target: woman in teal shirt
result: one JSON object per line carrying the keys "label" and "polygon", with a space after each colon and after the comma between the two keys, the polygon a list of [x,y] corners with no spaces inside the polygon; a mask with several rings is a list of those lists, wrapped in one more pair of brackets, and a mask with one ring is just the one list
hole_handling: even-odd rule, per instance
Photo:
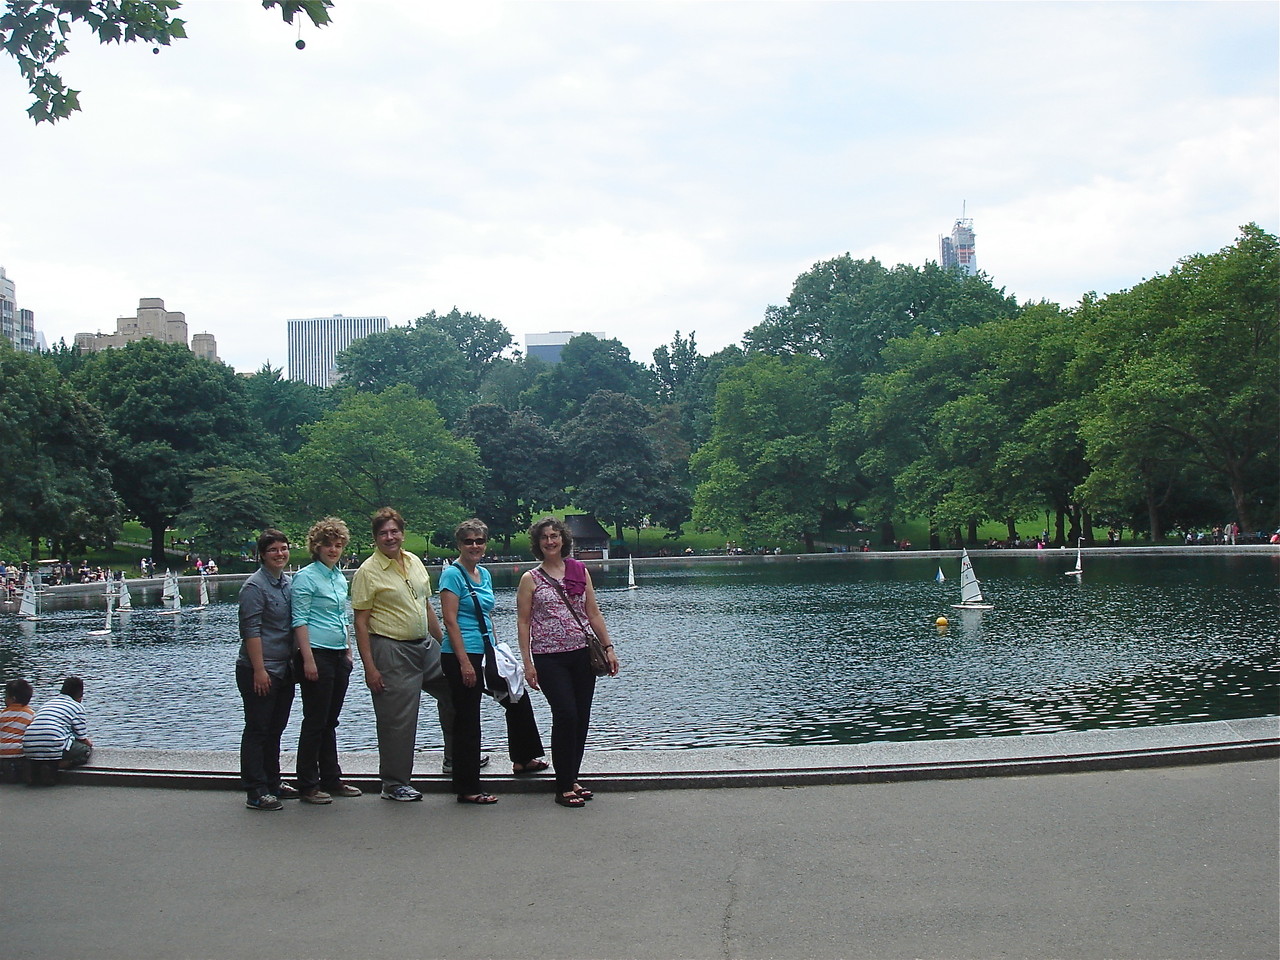
{"label": "woman in teal shirt", "polygon": [[[484,686],[481,674],[484,652],[484,631],[494,640],[491,615],[495,605],[491,575],[479,563],[486,551],[488,527],[476,518],[462,522],[454,531],[459,553],[458,561],[443,571],[438,585],[446,635],[441,648],[441,667],[449,681],[455,713],[453,729],[453,785],[459,803],[488,804],[497,802],[497,797],[480,790],[480,704]],[[548,766],[528,693],[513,704],[505,700],[509,753],[516,776],[546,770]]]}
{"label": "woman in teal shirt", "polygon": [[313,525],[308,534],[308,545],[313,561],[293,577],[292,623],[303,666],[300,676],[303,715],[297,755],[297,783],[302,802],[328,804],[333,796],[360,797],[360,789],[343,781],[338,758],[336,731],[353,667],[347,620],[348,583],[338,564],[351,537],[343,520],[327,517]]}

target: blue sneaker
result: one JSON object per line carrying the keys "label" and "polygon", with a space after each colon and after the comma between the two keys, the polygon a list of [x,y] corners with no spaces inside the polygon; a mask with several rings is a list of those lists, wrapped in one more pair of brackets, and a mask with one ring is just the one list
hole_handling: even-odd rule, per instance
{"label": "blue sneaker", "polygon": [[246,800],[246,807],[253,810],[266,811],[275,811],[283,809],[283,805],[277,797],[271,794],[263,794],[255,797],[248,797]]}
{"label": "blue sneaker", "polygon": [[390,789],[384,788],[381,793],[382,799],[404,802],[419,801],[423,800],[423,795],[415,789],[406,785],[398,785]]}

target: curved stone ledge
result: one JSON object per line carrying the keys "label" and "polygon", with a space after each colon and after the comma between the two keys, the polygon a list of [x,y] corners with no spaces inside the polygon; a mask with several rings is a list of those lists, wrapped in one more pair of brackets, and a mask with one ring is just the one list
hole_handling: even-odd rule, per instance
{"label": "curved stone ledge", "polygon": [[[1280,757],[1280,717],[1270,717],[1113,730],[969,739],[890,742],[849,745],[637,751],[589,751],[584,761],[583,777],[597,790],[677,789],[707,787],[783,786],[1028,775],[1237,761]],[[77,783],[182,788],[239,789],[238,754],[227,751],[170,751],[103,748],[95,752],[94,764],[62,774],[66,780]],[[484,778],[509,793],[549,790],[550,776],[512,778],[504,756],[495,750]],[[368,790],[379,789],[376,751],[354,751],[341,754],[346,779]],[[417,755],[415,785],[427,792],[451,793],[450,779],[439,772],[440,752],[424,751]],[[293,771],[294,755],[283,754],[282,769]]]}

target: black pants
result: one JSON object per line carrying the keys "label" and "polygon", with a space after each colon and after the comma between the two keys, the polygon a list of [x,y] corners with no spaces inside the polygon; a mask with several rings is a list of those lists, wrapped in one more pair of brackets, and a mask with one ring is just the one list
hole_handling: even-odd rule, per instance
{"label": "black pants", "polygon": [[276,793],[280,783],[280,743],[282,734],[288,722],[294,695],[293,679],[270,675],[270,689],[264,697],[254,692],[253,669],[251,665],[236,663],[236,682],[244,703],[245,723],[241,744],[241,776],[244,787],[250,797]]}
{"label": "black pants", "polygon": [[[476,684],[469,687],[463,684],[456,654],[441,652],[441,666],[449,683],[454,709],[454,721],[452,733],[453,787],[457,795],[473,795],[480,792],[480,705],[483,698],[482,654],[466,654],[476,674]],[[513,763],[524,764],[545,754],[529,698],[527,693],[515,705],[505,704],[509,754]]]}
{"label": "black pants", "polygon": [[353,666],[345,650],[312,647],[319,678],[313,682],[300,677],[299,684],[303,706],[303,717],[298,744],[297,765],[297,788],[304,792],[320,787],[336,787],[342,780],[342,772],[338,759],[336,733]]}
{"label": "black pants", "polygon": [[585,647],[571,652],[533,655],[540,687],[552,711],[552,754],[557,790],[561,793],[569,793],[578,780],[588,732],[596,678],[591,668],[588,651]]}

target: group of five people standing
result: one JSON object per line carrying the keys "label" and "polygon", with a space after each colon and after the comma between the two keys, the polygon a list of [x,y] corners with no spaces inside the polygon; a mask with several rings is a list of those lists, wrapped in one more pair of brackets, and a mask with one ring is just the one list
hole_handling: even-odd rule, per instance
{"label": "group of five people standing", "polygon": [[[357,569],[348,592],[354,615],[355,642],[374,707],[382,798],[399,801],[419,801],[423,795],[411,785],[421,691],[436,698],[444,742],[444,771],[451,772],[458,803],[488,805],[498,798],[481,790],[480,705],[484,688],[482,669],[486,637],[493,640],[491,615],[495,605],[491,576],[480,564],[487,546],[487,527],[476,518],[460,524],[455,532],[460,559],[442,573],[440,587],[443,628],[431,603],[431,581],[421,560],[403,549],[405,521],[393,508],[381,508],[371,519],[376,551]],[[335,735],[354,663],[347,617],[348,584],[339,564],[351,537],[343,521],[327,517],[309,530],[308,545],[313,562],[291,578],[286,572],[290,544],[281,530],[265,529],[257,542],[261,568],[245,582],[240,595],[241,646],[235,672],[246,715],[241,747],[241,774],[251,810],[278,810],[289,797],[323,805],[335,796],[358,797],[362,791],[343,780]],[[573,539],[562,521],[547,517],[530,530],[531,546],[541,565],[522,576],[517,593],[518,635],[527,686],[545,693],[552,715],[552,749],[558,805],[581,808],[593,796],[579,781],[595,682],[582,623],[586,621],[605,646],[609,673],[616,676],[618,663],[585,566],[570,556]],[[549,769],[528,693],[505,703],[510,759],[516,776]],[[291,710],[295,677],[303,695],[303,716],[297,756],[296,789],[280,779],[279,744]]]}

